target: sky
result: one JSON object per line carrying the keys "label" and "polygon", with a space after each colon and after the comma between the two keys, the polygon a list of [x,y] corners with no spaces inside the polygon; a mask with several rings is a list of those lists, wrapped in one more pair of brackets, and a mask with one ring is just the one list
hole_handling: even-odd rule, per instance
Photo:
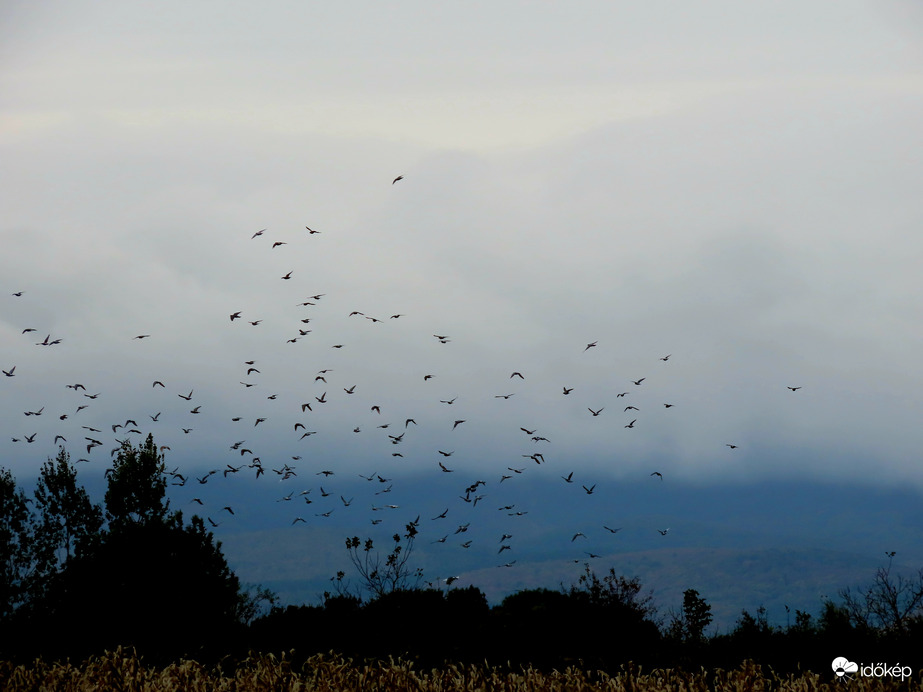
{"label": "sky", "polygon": [[[922,234],[923,12],[914,2],[518,3],[233,3],[5,2],[0,10],[0,369],[0,463],[20,479],[33,479],[61,435],[82,473],[102,473],[118,440],[153,433],[170,466],[190,477],[260,457],[266,468],[297,468],[299,486],[282,485],[278,495],[315,484],[317,471],[433,480],[434,493],[457,471],[459,496],[472,478],[573,476],[584,490],[620,481],[700,484],[811,480],[923,490],[919,413],[923,408]],[[104,442],[87,453],[85,436]]]}

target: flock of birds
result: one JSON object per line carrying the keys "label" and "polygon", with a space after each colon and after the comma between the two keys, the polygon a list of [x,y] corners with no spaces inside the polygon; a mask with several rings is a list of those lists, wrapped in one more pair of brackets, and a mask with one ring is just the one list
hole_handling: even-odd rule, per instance
{"label": "flock of birds", "polygon": [[[224,454],[230,460],[203,473],[173,467],[166,456],[170,486],[197,488],[249,473],[255,481],[272,478],[281,485],[274,502],[289,509],[286,521],[291,528],[325,521],[337,513],[367,511],[367,523],[394,531],[390,518],[395,510],[408,509],[388,500],[394,484],[392,475],[401,473],[411,438],[420,434],[416,414],[395,417],[384,399],[358,414],[353,434],[374,431],[385,450],[376,463],[391,462],[390,471],[358,474],[371,487],[368,506],[333,489],[344,470],[312,457],[309,450],[280,459],[277,445],[271,449],[247,442],[247,432],[214,454]],[[71,445],[81,451],[76,463],[89,463],[100,456],[115,457],[125,440],[140,442],[150,431],[157,440],[172,440],[163,427],[174,424],[173,434],[190,435],[208,415],[195,387],[168,387],[166,378],[150,381],[148,398],[157,402],[141,425],[135,417],[103,423],[93,416],[93,404],[104,392],[91,390],[89,382],[61,382],[62,388],[72,392],[68,406],[59,401],[23,411],[27,423],[42,417],[56,419],[54,429],[41,431],[55,447]],[[532,508],[493,500],[507,486],[535,468],[554,467],[554,442],[540,428],[525,424],[519,428],[523,449],[519,456],[499,462],[493,476],[458,482],[457,492],[442,512],[423,517],[413,510],[398,525],[412,524],[429,544],[469,549],[475,544],[468,531],[477,520],[476,508],[490,507],[509,516],[510,528],[491,541],[490,550],[505,558],[515,556],[516,521],[527,521]],[[280,400],[287,408],[286,426],[297,444],[310,445],[309,439],[324,434],[320,412],[356,397],[362,383],[344,380],[347,369],[324,367],[299,376],[299,393],[306,378],[314,389],[309,395],[264,391],[261,379],[274,363],[253,358],[240,363],[239,385],[250,402]],[[411,454],[446,479],[470,477],[463,463],[456,463],[454,444],[477,412],[454,396],[440,397],[434,393],[428,408],[443,421],[446,444],[424,453],[416,446]],[[588,418],[603,418],[625,429],[634,430],[644,415],[631,394],[644,388],[647,377],[626,380],[624,391],[612,391],[612,402],[582,402]],[[292,308],[299,311],[284,342],[291,344],[322,338],[314,330],[315,313],[325,304],[325,293],[298,294],[295,269],[279,276],[280,281],[293,281]],[[239,511],[230,503],[215,502],[200,491],[187,502],[215,529],[236,519]],[[258,411],[251,415],[234,415],[229,420],[244,431],[275,425],[275,442],[283,435],[277,412]],[[23,338],[36,337],[35,346],[67,348],[67,339],[50,333],[40,338],[36,326],[20,325]],[[514,385],[525,382],[528,374],[512,371],[500,393],[488,394],[501,405],[521,393]],[[623,528],[600,519],[598,527],[580,526],[568,539],[577,547],[593,532],[619,533]],[[265,318],[234,309],[226,313],[229,328],[260,327]],[[366,320],[371,324],[400,323],[403,312],[377,317],[355,309],[342,316],[346,320]],[[555,470],[562,484],[581,488],[587,497],[598,493],[596,482],[576,480],[574,471]],[[40,441],[39,430],[20,421],[11,441],[29,446]],[[268,241],[262,228],[249,238],[255,244],[270,242],[270,253],[289,244],[287,240]],[[581,391],[565,382],[553,386],[569,403],[579,398]],[[452,335],[432,332],[433,348],[451,348]],[[1,370],[5,378],[30,377],[18,363]],[[669,369],[673,355],[651,355],[651,365]],[[575,358],[598,348],[598,340],[575,345]],[[419,372],[419,381],[433,388],[441,372]],[[156,340],[156,334],[125,335],[126,341]],[[667,537],[670,527],[650,526],[651,536]],[[581,550],[574,561],[601,557],[599,552]],[[665,481],[660,469],[648,469],[652,484]],[[28,291],[16,291],[11,298],[28,302]],[[731,452],[739,448],[737,443],[717,440]],[[323,346],[337,352],[347,345],[337,342]],[[662,410],[674,409],[675,403],[661,400]],[[513,558],[497,566],[512,567],[517,561]],[[321,233],[305,226],[308,237]],[[161,452],[172,452],[170,445],[160,445]],[[795,393],[801,386],[788,386]]]}

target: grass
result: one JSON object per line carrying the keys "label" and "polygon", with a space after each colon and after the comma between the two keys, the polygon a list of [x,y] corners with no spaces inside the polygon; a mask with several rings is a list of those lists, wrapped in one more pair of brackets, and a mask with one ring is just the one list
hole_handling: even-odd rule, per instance
{"label": "grass", "polygon": [[148,665],[132,651],[121,649],[76,664],[37,660],[26,666],[0,661],[0,689],[9,692],[25,690],[187,691],[269,691],[408,690],[423,692],[474,690],[513,692],[542,690],[576,692],[585,690],[691,692],[717,690],[749,691],[788,690],[803,692],[818,690],[864,691],[921,689],[919,671],[905,682],[886,679],[854,679],[845,683],[837,682],[832,672],[828,675],[806,673],[781,677],[750,662],[736,669],[689,672],[668,669],[640,670],[630,664],[614,675],[571,667],[545,672],[529,667],[503,669],[481,665],[447,665],[437,669],[417,670],[411,661],[397,660],[357,662],[335,654],[316,655],[297,665],[289,655],[256,654],[234,665],[205,666],[195,661],[185,660],[162,667]]}

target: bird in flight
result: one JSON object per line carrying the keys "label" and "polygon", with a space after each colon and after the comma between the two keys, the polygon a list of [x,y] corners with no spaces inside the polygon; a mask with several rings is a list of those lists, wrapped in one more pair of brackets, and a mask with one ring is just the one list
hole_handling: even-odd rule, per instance
{"label": "bird in flight", "polygon": [[253,239],[262,235],[267,229],[262,229],[253,234],[254,235],[250,238]]}
{"label": "bird in flight", "polygon": [[294,270],[290,271],[285,275],[281,277],[283,280],[287,280],[290,279],[293,272],[293,271]]}
{"label": "bird in flight", "polygon": [[591,348],[596,347],[598,342],[596,341],[595,341],[588,344],[587,345],[585,349],[585,352]]}
{"label": "bird in flight", "polygon": [[665,356],[660,358],[660,360],[666,362],[671,356],[671,354],[669,354]]}
{"label": "bird in flight", "polygon": [[585,486],[582,486],[586,493],[589,495],[593,494],[594,490],[595,490],[596,484],[594,484],[588,488],[584,485]]}
{"label": "bird in flight", "polygon": [[594,417],[598,416],[604,408],[604,407],[596,411],[592,410],[594,409],[588,408],[588,409]]}
{"label": "bird in flight", "polygon": [[651,476],[655,476],[659,477],[662,482],[663,478],[663,477],[661,473],[656,471],[650,474]]}
{"label": "bird in flight", "polygon": [[392,185],[399,181],[403,179],[403,175],[399,175],[392,181]]}
{"label": "bird in flight", "polygon": [[144,334],[133,337],[133,339],[138,340],[150,337],[150,335],[148,334]]}
{"label": "bird in flight", "polygon": [[658,533],[663,536],[667,535],[667,534],[670,529],[668,528],[663,530],[657,529]]}
{"label": "bird in flight", "polygon": [[574,388],[567,388],[566,386],[564,387],[563,388],[563,393],[564,395],[568,395],[572,392]]}
{"label": "bird in flight", "polygon": [[792,387],[790,386],[786,388],[794,392],[802,388],[802,386]]}
{"label": "bird in flight", "polygon": [[309,231],[309,234],[318,234],[322,232],[311,229],[307,226],[304,227]]}
{"label": "bird in flight", "polygon": [[191,390],[189,394],[190,395],[185,395],[179,394],[178,396],[188,401],[191,400],[192,396],[194,390]]}
{"label": "bird in flight", "polygon": [[634,424],[636,423],[637,419],[634,419],[628,424],[623,427],[628,428],[634,428]]}
{"label": "bird in flight", "polygon": [[5,376],[9,377],[13,377],[16,366],[14,366],[8,371],[4,370],[2,371]]}
{"label": "bird in flight", "polygon": [[729,444],[729,443],[725,445],[731,449],[735,449],[739,447],[738,446],[733,444]]}
{"label": "bird in flight", "polygon": [[636,381],[633,381],[634,384],[640,386],[640,385],[646,378],[643,377]]}
{"label": "bird in flight", "polygon": [[519,372],[514,372],[510,375],[510,379],[514,378],[512,377],[518,376],[520,379],[524,379],[523,375]]}

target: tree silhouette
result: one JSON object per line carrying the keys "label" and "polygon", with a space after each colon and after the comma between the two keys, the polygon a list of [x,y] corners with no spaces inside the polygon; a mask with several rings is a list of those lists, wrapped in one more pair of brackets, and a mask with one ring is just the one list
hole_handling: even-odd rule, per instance
{"label": "tree silhouette", "polygon": [[923,623],[923,568],[912,578],[891,575],[890,560],[888,566],[878,568],[871,586],[859,589],[855,594],[849,587],[840,592],[847,610],[853,623],[861,628],[870,628],[896,632],[907,632],[912,626]]}
{"label": "tree silhouette", "polygon": [[0,469],[0,620],[5,620],[11,615],[25,602],[29,580],[34,570],[32,514],[28,506],[29,501],[24,492],[16,487],[15,479],[7,469]]}
{"label": "tree silhouette", "polygon": [[154,443],[153,436],[149,434],[145,442],[135,449],[127,439],[122,441],[120,450],[111,470],[107,473],[108,481],[105,499],[107,517],[112,528],[128,524],[141,524],[164,521],[169,513],[169,502],[166,498],[167,482],[163,455]]}
{"label": "tree silhouette", "polygon": [[702,643],[705,639],[704,632],[706,627],[710,624],[713,618],[711,611],[711,607],[703,597],[702,599],[696,589],[687,589],[684,593],[682,612],[679,616],[674,616],[667,633],[675,638],[688,643]]}
{"label": "tree silhouette", "polygon": [[[359,575],[361,582],[359,589],[369,594],[375,599],[392,592],[418,587],[423,575],[422,569],[412,569],[407,565],[412,554],[417,530],[415,521],[405,525],[404,545],[400,533],[392,535],[393,545],[382,566],[380,554],[375,549],[372,539],[367,539],[363,544],[357,536],[346,539],[346,548],[352,563]],[[345,573],[340,571],[333,582],[338,595],[346,595],[350,593],[348,581],[344,581]]]}
{"label": "tree silhouette", "polygon": [[103,523],[102,508],[91,503],[89,496],[85,489],[77,484],[77,474],[67,452],[61,448],[55,461],[48,459],[41,469],[35,492],[35,506],[39,515],[35,539],[35,551],[40,573],[46,577],[61,568],[74,556],[85,550],[94,542],[98,540]]}

